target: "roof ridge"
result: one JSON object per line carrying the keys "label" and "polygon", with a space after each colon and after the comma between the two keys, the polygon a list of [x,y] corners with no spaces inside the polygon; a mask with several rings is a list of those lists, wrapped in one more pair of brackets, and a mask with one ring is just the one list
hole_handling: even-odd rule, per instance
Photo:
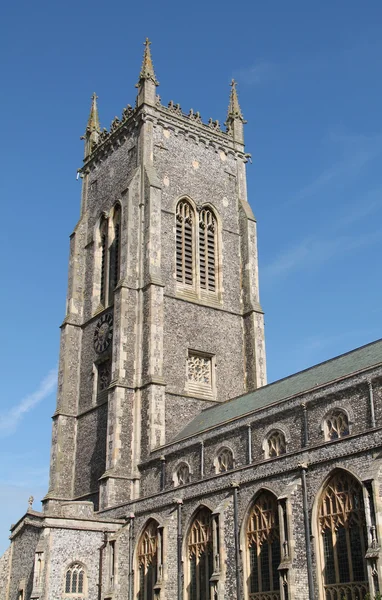
{"label": "roof ridge", "polygon": [[274,381],[258,388],[250,392],[245,393],[228,399],[222,402],[215,403],[211,406],[207,407],[200,412],[203,413],[208,411],[217,407],[217,406],[221,406],[238,399],[260,391],[270,387],[281,382],[291,379],[301,374],[312,370],[318,367],[329,363],[354,353],[367,347],[382,342],[382,338],[378,339],[343,353],[301,370]]}

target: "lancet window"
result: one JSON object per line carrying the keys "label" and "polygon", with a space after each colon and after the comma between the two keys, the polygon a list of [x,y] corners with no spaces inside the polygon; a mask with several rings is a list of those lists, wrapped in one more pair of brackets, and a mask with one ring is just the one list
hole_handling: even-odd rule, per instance
{"label": "lancet window", "polygon": [[137,556],[138,562],[138,600],[154,600],[155,594],[154,595],[155,586],[159,583],[161,576],[162,554],[162,531],[158,526],[157,521],[151,520],[146,527],[142,535],[139,543]]}
{"label": "lancet window", "polygon": [[211,596],[210,590],[212,585],[210,581],[213,571],[213,546],[212,517],[211,512],[206,508],[201,508],[197,513],[192,523],[188,537],[187,544],[189,576],[189,581],[187,591],[187,600],[209,600]]}
{"label": "lancet window", "polygon": [[84,567],[79,563],[74,563],[66,570],[65,580],[65,584],[64,588],[66,596],[76,596],[76,597],[85,595],[86,579],[86,575]]}
{"label": "lancet window", "polygon": [[346,413],[341,410],[337,409],[332,411],[326,416],[325,420],[325,424],[326,440],[335,440],[346,436],[350,434],[348,418]]}
{"label": "lancet window", "polygon": [[249,516],[246,533],[247,541],[248,576],[247,581],[249,600],[280,600],[280,577],[278,569],[281,560],[280,541],[280,535],[277,500],[274,495],[266,491],[262,491],[256,500]]}
{"label": "lancet window", "polygon": [[265,452],[266,450],[266,457],[269,458],[276,457],[286,453],[286,442],[284,433],[278,430],[277,430],[270,433],[267,438],[266,443]]}
{"label": "lancet window", "polygon": [[319,507],[318,523],[321,540],[321,549],[323,561],[322,569],[325,600],[337,600],[358,598],[363,599],[368,591],[368,587],[365,562],[366,542],[366,530],[362,486],[349,474],[343,471],[338,471],[330,479],[323,492]]}

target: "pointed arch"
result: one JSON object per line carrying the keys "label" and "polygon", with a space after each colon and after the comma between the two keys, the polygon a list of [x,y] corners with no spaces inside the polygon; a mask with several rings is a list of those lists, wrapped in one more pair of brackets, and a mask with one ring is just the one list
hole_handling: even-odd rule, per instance
{"label": "pointed arch", "polygon": [[162,566],[162,530],[159,526],[158,522],[154,519],[150,519],[141,533],[137,547],[136,558],[137,586],[137,600],[154,600],[155,594],[154,590],[161,578]]}
{"label": "pointed arch", "polygon": [[64,583],[64,596],[69,598],[72,597],[81,598],[85,596],[87,592],[87,579],[86,568],[81,562],[75,561],[68,566],[65,572]]}
{"label": "pointed arch", "polygon": [[281,560],[281,545],[279,515],[277,497],[270,491],[266,489],[261,489],[251,505],[245,523],[245,554],[246,558],[244,566],[246,593],[246,597],[250,600],[264,599],[279,600],[280,596],[280,575],[278,570]]}
{"label": "pointed arch", "polygon": [[186,541],[187,571],[186,574],[186,600],[210,600],[211,579],[213,572],[213,542],[212,511],[204,505],[198,508],[191,521],[188,530]]}
{"label": "pointed arch", "polygon": [[322,596],[329,600],[336,600],[345,597],[364,597],[369,589],[367,578],[365,555],[367,547],[367,538],[365,512],[362,485],[358,479],[348,471],[343,469],[335,469],[327,478],[316,500],[313,512],[314,524],[317,534],[317,549],[319,572],[319,580]]}
{"label": "pointed arch", "polygon": [[184,198],[178,201],[176,208],[176,278],[178,283],[189,286],[194,286],[195,282],[194,266],[195,258],[195,210],[188,199]]}
{"label": "pointed arch", "polygon": [[217,289],[218,259],[218,242],[217,219],[214,211],[211,207],[206,205],[199,211],[199,257],[198,255],[199,267],[200,289],[215,293]]}

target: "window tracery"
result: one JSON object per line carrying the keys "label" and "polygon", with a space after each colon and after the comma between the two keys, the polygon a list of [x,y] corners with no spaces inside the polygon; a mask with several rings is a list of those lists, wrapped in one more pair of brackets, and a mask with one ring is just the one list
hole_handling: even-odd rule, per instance
{"label": "window tracery", "polygon": [[267,438],[266,449],[266,454],[267,458],[276,457],[286,453],[286,441],[284,433],[279,430],[277,430],[270,433]]}
{"label": "window tracery", "polygon": [[257,498],[252,508],[249,518],[246,532],[249,569],[248,586],[248,596],[250,600],[280,600],[280,578],[278,568],[281,560],[280,541],[280,536],[277,500],[270,492],[264,491]]}
{"label": "window tracery", "polygon": [[190,530],[187,543],[189,566],[188,600],[210,600],[210,581],[213,571],[213,550],[212,527],[212,516],[210,511],[206,508],[201,508],[194,517]]}
{"label": "window tracery", "polygon": [[141,537],[138,548],[138,583],[139,587],[138,596],[138,600],[154,600],[154,588],[159,577],[158,551],[159,547],[158,540],[159,535],[158,524],[152,520],[148,524]]}
{"label": "window tracery", "polygon": [[216,469],[218,473],[222,473],[230,470],[234,468],[234,462],[233,455],[232,451],[228,448],[223,448],[219,453],[217,457],[216,465]]}
{"label": "window tracery", "polygon": [[188,465],[185,463],[181,463],[183,464],[179,465],[176,471],[174,481],[175,486],[179,486],[184,485],[188,483],[190,483],[191,479],[190,469]]}
{"label": "window tracery", "polygon": [[65,577],[65,595],[70,595],[83,596],[85,593],[86,578],[86,574],[83,566],[78,563],[74,563],[67,569]]}
{"label": "window tracery", "polygon": [[343,471],[339,471],[331,477],[322,494],[319,509],[318,524],[321,537],[323,564],[323,579],[325,595],[325,600],[342,600],[342,598],[364,598],[368,591],[365,560],[366,542],[366,529],[362,487],[351,475]]}
{"label": "window tracery", "polygon": [[196,294],[200,296],[202,292],[211,292],[215,294],[218,290],[218,226],[217,219],[212,209],[204,207],[196,212],[190,202],[185,198],[178,202],[176,209],[176,278],[177,282],[193,289]]}
{"label": "window tracery", "polygon": [[186,381],[186,389],[189,393],[194,394],[212,397],[215,393],[213,365],[213,356],[190,350],[187,358]]}
{"label": "window tracery", "polygon": [[346,436],[350,434],[348,418],[347,414],[343,411],[339,409],[335,409],[328,414],[325,419],[325,424],[326,436],[327,440],[333,440],[341,438]]}

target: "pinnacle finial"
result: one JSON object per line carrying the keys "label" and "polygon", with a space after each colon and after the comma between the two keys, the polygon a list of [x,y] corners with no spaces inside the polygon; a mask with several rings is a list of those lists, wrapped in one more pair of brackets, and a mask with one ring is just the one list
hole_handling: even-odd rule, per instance
{"label": "pinnacle finial", "polygon": [[244,120],[239,103],[238,98],[236,86],[237,86],[237,83],[233,78],[230,84],[231,88],[230,99],[229,103],[227,119],[240,119],[244,124]]}
{"label": "pinnacle finial", "polygon": [[97,101],[98,97],[95,92],[94,92],[91,98],[92,99],[91,108],[87,125],[87,129],[91,132],[100,132],[100,125],[98,113]]}
{"label": "pinnacle finial", "polygon": [[139,83],[143,80],[151,80],[158,87],[159,83],[156,79],[153,65],[151,55],[150,47],[151,43],[147,37],[144,44],[145,47],[142,65],[139,77]]}

